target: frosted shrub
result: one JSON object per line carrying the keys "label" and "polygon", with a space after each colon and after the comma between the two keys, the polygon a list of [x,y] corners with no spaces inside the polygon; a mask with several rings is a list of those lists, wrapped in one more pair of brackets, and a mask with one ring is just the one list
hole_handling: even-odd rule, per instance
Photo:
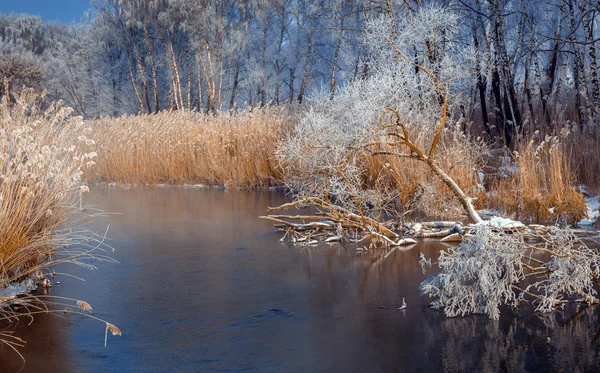
{"label": "frosted shrub", "polygon": [[515,304],[517,298],[511,287],[513,283],[518,283],[523,274],[523,269],[521,261],[521,246],[518,237],[502,233],[494,234],[489,227],[479,226],[474,229],[474,237],[467,240],[457,247],[440,252],[438,264],[442,272],[431,277],[421,285],[421,291],[437,299],[433,303],[434,308],[443,308],[447,316],[463,316],[470,313],[484,313],[496,319],[500,316],[498,307],[502,304]]}
{"label": "frosted shrub", "polygon": [[[411,141],[419,146],[428,147],[442,119],[446,117],[440,99],[440,89],[450,103],[448,117],[452,118],[454,109],[460,101],[459,93],[461,85],[466,83],[469,74],[467,61],[472,52],[455,42],[458,30],[458,17],[447,8],[436,6],[425,6],[411,14],[398,13],[393,21],[384,16],[370,21],[364,42],[370,49],[369,64],[370,74],[363,79],[358,79],[340,89],[334,100],[329,100],[327,92],[312,97],[310,109],[304,114],[296,128],[278,149],[277,155],[282,165],[286,185],[297,194],[324,197],[336,196],[336,202],[354,212],[367,206],[393,209],[397,207],[385,204],[395,199],[405,203],[408,195],[414,194],[415,184],[431,179],[427,167],[405,157],[381,156],[381,163],[373,162],[371,151],[394,148],[399,139],[390,137],[386,132],[396,119],[391,110],[396,113],[410,133]],[[446,128],[440,144],[440,159],[453,157],[452,147],[474,148],[465,137],[451,137],[453,141],[445,140],[454,129]],[[476,152],[470,152],[474,157],[460,159],[459,169],[474,171],[477,166]],[[412,62],[404,58],[416,55],[422,70],[416,69]],[[425,69],[431,71],[431,75],[424,73]]]}
{"label": "frosted shrub", "polygon": [[[549,312],[571,301],[598,303],[597,297],[600,257],[596,250],[591,249],[570,230],[551,227],[546,235],[536,237],[540,240],[532,243],[525,240],[523,235],[517,232],[510,233],[500,232],[485,224],[477,224],[471,231],[473,236],[464,240],[458,247],[441,251],[438,261],[440,272],[431,276],[421,284],[422,292],[434,298],[432,306],[443,310],[447,316],[452,317],[470,314],[485,314],[494,319],[498,319],[501,305],[516,308],[523,302],[531,302],[538,312]],[[427,265],[426,259],[422,256],[421,265]]]}

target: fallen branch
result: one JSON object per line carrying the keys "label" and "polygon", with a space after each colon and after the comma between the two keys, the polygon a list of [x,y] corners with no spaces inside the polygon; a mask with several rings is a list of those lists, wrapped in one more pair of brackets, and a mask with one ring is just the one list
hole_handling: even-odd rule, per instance
{"label": "fallen branch", "polygon": [[[490,225],[479,224],[474,226],[470,233],[471,237],[464,237],[459,246],[441,251],[438,261],[440,272],[421,283],[421,292],[435,298],[432,307],[443,309],[445,314],[450,317],[478,313],[486,314],[493,319],[498,319],[500,306],[517,308],[524,302],[533,304],[537,312],[550,312],[571,302],[599,303],[597,296],[600,286],[596,273],[600,267],[600,252],[589,248],[581,237],[568,228],[544,227],[545,234],[533,234],[523,230],[508,233]],[[431,261],[422,256],[421,262],[423,266],[431,266]],[[534,236],[536,242],[525,242],[525,236]]]}

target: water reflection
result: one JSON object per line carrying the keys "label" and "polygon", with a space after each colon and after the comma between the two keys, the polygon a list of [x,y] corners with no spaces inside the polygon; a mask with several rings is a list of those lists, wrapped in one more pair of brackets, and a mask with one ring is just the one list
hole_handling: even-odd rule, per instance
{"label": "water reflection", "polygon": [[[541,318],[533,315],[504,313],[500,321],[492,321],[480,316],[450,319],[428,308],[429,300],[419,295],[418,285],[425,277],[418,264],[420,251],[433,258],[443,246],[435,242],[424,242],[411,249],[358,251],[356,247],[322,245],[310,248],[279,243],[280,236],[268,222],[257,219],[267,208],[286,201],[281,193],[171,188],[94,189],[88,201],[107,211],[122,213],[97,222],[91,227],[103,232],[108,223],[118,265],[103,265],[95,272],[70,268],[69,272],[87,279],[84,283],[61,278],[62,285],[51,290],[56,294],[86,300],[93,305],[95,314],[118,325],[124,333],[123,338],[110,338],[107,349],[103,347],[103,325],[78,318],[65,320],[38,318],[31,327],[17,326],[16,331],[30,342],[24,352],[28,362],[24,371],[67,372],[168,372],[252,371],[259,372],[443,372],[599,371],[598,308],[583,310],[575,317],[576,309]],[[0,349],[2,373],[18,370],[18,359]],[[409,308],[399,310],[404,297]]]}
{"label": "water reflection", "polygon": [[26,363],[6,344],[0,342],[0,372],[69,372],[74,370],[69,359],[70,351],[71,347],[69,338],[64,329],[68,322],[65,320],[55,316],[42,314],[35,317],[34,324],[28,325],[29,320],[23,319],[21,323],[9,325],[5,324],[1,325],[3,332],[10,332],[26,341],[26,348],[18,350],[26,357]]}

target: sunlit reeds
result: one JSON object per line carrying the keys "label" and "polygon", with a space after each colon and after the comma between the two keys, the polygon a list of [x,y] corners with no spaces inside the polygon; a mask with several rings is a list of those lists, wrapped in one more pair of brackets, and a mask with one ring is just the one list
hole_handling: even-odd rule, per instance
{"label": "sunlit reeds", "polygon": [[0,289],[15,281],[36,271],[52,253],[54,249],[68,243],[69,238],[59,233],[70,226],[66,223],[77,214],[79,191],[84,187],[81,182],[82,169],[94,164],[95,153],[84,153],[80,151],[82,146],[91,144],[82,120],[78,118],[69,119],[70,109],[52,105],[45,109],[42,98],[30,91],[24,91],[13,104],[5,96],[0,104],[0,155],[1,159],[0,174],[0,240],[2,265],[0,269]]}
{"label": "sunlit reeds", "polygon": [[195,184],[224,185],[228,187],[266,187],[280,184],[280,175],[273,154],[275,148],[289,127],[292,119],[283,109],[270,108],[231,114],[213,116],[189,112],[164,112],[153,115],[128,116],[119,118],[107,118],[86,122],[93,130],[91,136],[98,145],[92,148],[98,153],[97,166],[87,176],[90,181],[125,184],[180,184],[191,183]]}
{"label": "sunlit reeds", "polygon": [[[379,183],[381,187],[390,188],[394,190],[398,197],[400,205],[404,208],[404,212],[414,209],[430,217],[447,218],[457,218],[463,214],[463,207],[444,183],[424,164],[408,158],[389,156],[367,157],[366,162],[367,182],[372,183]],[[489,150],[480,139],[467,136],[458,131],[446,130],[442,137],[437,156],[438,163],[459,186],[469,195],[476,197],[483,193],[483,189],[479,179],[479,173],[485,162]],[[414,131],[417,137],[415,141],[416,145],[425,148],[425,140],[418,131]]]}
{"label": "sunlit reeds", "polygon": [[577,188],[577,171],[572,166],[571,160],[573,156],[569,144],[565,139],[569,135],[565,132],[562,137],[548,136],[541,142],[531,141],[519,144],[517,151],[513,152],[511,156],[507,155],[505,159],[509,160],[501,170],[503,174],[493,182],[491,186],[492,192],[489,199],[489,207],[501,209],[506,213],[519,219],[526,219],[530,221],[553,223],[559,222],[573,224],[585,217],[587,209],[583,195]]}
{"label": "sunlit reeds", "polygon": [[[37,296],[29,294],[42,284],[48,287],[49,267],[59,263],[69,263],[95,268],[90,260],[111,261],[103,252],[103,237],[99,237],[81,226],[86,218],[80,207],[81,193],[87,189],[81,178],[84,169],[94,165],[95,153],[82,151],[94,143],[87,136],[89,132],[81,118],[70,116],[71,110],[60,105],[48,104],[44,96],[25,89],[20,94],[10,99],[4,95],[0,104],[0,323],[15,323],[23,316],[31,318],[38,313],[56,313],[66,305],[60,298],[52,296]],[[0,342],[14,349],[23,345],[22,341],[5,333],[0,335]],[[83,310],[92,310],[88,303],[80,301],[77,305]]]}

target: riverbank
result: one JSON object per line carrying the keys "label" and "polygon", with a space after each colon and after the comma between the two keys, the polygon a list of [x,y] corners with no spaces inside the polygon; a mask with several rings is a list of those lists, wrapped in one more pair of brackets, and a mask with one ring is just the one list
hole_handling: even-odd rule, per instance
{"label": "riverbank", "polygon": [[[87,149],[98,154],[95,167],[85,170],[84,177],[88,182],[109,185],[207,185],[231,188],[283,188],[287,178],[303,179],[310,176],[303,167],[303,157],[283,160],[278,152],[283,141],[293,134],[301,114],[282,108],[265,108],[215,116],[189,112],[164,112],[157,114],[93,120],[85,122],[92,130],[90,136],[95,143]],[[584,192],[578,187],[580,176],[585,173],[585,180],[593,181],[588,171],[574,167],[572,160],[576,133],[565,134],[561,137],[547,137],[542,140],[521,141],[513,152],[493,148],[475,137],[466,137],[453,130],[446,130],[442,139],[438,158],[441,165],[468,195],[478,198],[475,203],[477,209],[496,210],[502,215],[529,222],[574,224],[588,218]],[[396,195],[404,210],[417,209],[431,216],[454,219],[460,216],[462,208],[445,185],[437,180],[426,167],[412,160],[390,156],[365,158],[361,165],[364,185],[383,184]],[[598,183],[590,183],[587,197],[598,193]]]}

